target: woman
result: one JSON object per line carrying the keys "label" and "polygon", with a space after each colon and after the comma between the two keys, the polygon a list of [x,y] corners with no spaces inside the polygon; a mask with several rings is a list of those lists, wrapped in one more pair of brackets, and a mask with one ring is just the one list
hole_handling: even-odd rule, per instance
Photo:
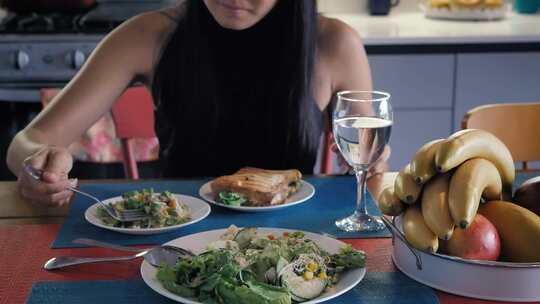
{"label": "woman", "polygon": [[[47,205],[63,205],[73,194],[65,188],[77,182],[67,178],[73,161],[66,147],[108,110],[119,95],[135,80],[143,83],[151,89],[156,105],[156,129],[161,146],[160,158],[164,161],[163,177],[213,176],[229,173],[245,165],[276,169],[297,168],[306,173],[312,173],[323,125],[323,114],[336,92],[347,89],[371,90],[370,70],[362,43],[354,31],[339,21],[317,15],[315,0],[187,0],[176,8],[144,14],[127,21],[103,40],[80,72],[39,116],[14,138],[8,152],[8,166],[17,176],[21,195],[30,200]],[[23,162],[43,171],[42,182],[36,182],[23,169]]]}

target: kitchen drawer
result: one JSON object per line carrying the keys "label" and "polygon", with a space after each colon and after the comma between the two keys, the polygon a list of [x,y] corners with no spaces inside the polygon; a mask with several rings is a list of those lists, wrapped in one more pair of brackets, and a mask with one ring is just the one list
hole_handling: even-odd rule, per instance
{"label": "kitchen drawer", "polygon": [[540,52],[527,52],[523,53],[488,53],[462,54],[458,55],[457,60],[456,99],[454,120],[456,129],[460,128],[462,118],[467,111],[479,105],[494,103],[533,102],[540,102]]}
{"label": "kitchen drawer", "polygon": [[392,103],[394,108],[401,109],[448,109],[452,108],[455,55],[451,54],[423,54],[417,55],[414,54],[410,55],[368,55],[372,73],[374,89],[386,91],[392,94]]}
{"label": "kitchen drawer", "polygon": [[415,153],[422,145],[431,140],[438,138],[443,138],[449,136],[451,131],[452,115],[452,110],[418,110],[413,111],[407,110],[396,110],[394,114],[394,123],[390,140],[390,144],[392,151],[389,163],[392,170],[398,170],[405,165],[411,160]]}

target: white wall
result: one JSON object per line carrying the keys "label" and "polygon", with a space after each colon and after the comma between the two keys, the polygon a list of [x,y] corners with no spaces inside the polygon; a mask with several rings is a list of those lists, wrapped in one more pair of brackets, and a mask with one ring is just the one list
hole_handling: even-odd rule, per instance
{"label": "white wall", "polygon": [[318,8],[320,12],[329,13],[357,13],[361,12],[366,11],[367,5],[367,0],[318,0],[317,5],[318,3]]}

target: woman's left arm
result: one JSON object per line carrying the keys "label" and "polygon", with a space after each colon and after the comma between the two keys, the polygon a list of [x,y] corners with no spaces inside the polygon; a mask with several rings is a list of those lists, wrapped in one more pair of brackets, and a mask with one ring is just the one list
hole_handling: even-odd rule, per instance
{"label": "woman's left arm", "polygon": [[[321,45],[324,54],[327,70],[330,74],[331,82],[332,101],[334,101],[337,93],[341,91],[352,90],[369,91],[373,89],[372,83],[371,72],[364,45],[357,32],[349,26],[339,20],[324,18],[321,30],[322,34]],[[389,167],[387,161],[390,155],[390,147],[387,145],[381,156],[371,169],[371,173],[388,171]],[[333,150],[339,154],[334,142]],[[344,170],[348,170],[346,164],[344,164]],[[326,105],[325,108],[331,108]]]}

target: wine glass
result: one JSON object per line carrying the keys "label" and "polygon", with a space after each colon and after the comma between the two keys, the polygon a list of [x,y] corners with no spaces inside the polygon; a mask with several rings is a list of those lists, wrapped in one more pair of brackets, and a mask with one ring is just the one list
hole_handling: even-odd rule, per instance
{"label": "wine glass", "polygon": [[345,231],[374,231],[384,229],[385,225],[379,217],[368,214],[366,207],[366,176],[369,169],[380,156],[389,140],[393,119],[393,114],[389,100],[390,94],[378,91],[344,91],[337,94],[337,103],[333,113],[333,131],[335,140],[341,154],[354,171],[357,179],[357,185],[356,208],[353,214],[345,218],[337,220],[335,223],[338,228]]}

